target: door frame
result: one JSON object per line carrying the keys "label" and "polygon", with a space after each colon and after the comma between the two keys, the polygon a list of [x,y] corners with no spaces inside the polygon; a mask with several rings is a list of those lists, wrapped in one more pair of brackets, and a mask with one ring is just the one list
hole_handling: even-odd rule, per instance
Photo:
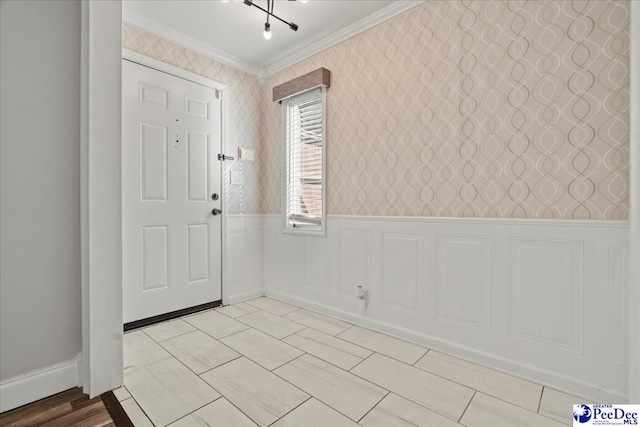
{"label": "door frame", "polygon": [[[227,116],[228,88],[226,84],[216,81],[150,57],[135,52],[128,49],[122,48],[122,60],[127,60],[140,65],[198,84],[208,87],[220,92],[221,100],[221,133],[220,152],[226,154],[228,135],[228,127]],[[226,193],[225,189],[224,170],[224,162],[221,162],[220,171],[221,184],[220,193],[221,208],[222,212],[221,217],[221,298],[223,306],[228,304],[228,298],[226,290],[224,268],[226,264],[226,233],[225,233],[227,222],[226,207],[224,204]]]}
{"label": "door frame", "polygon": [[122,385],[123,377],[122,307],[121,174],[121,91],[122,7],[121,0],[99,1],[81,0],[81,66],[80,187],[81,292],[82,356],[78,377],[85,393],[93,397]]}

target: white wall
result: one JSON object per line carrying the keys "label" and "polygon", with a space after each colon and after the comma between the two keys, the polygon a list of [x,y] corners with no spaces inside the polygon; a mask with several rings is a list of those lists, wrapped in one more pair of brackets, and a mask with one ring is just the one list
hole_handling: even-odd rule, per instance
{"label": "white wall", "polygon": [[0,5],[1,147],[1,176],[0,205],[1,223],[0,322],[0,377],[4,387],[9,379],[63,362],[73,361],[81,350],[80,233],[80,1],[2,1]]}
{"label": "white wall", "polygon": [[[263,241],[265,294],[409,339],[562,390],[598,401],[625,402],[627,390],[626,288],[629,262],[629,226],[627,222],[583,221],[548,221],[501,219],[471,219],[329,216],[326,238],[282,234],[280,216],[265,216]],[[369,293],[369,305],[365,311],[358,311],[355,298],[356,285],[364,285]]]}

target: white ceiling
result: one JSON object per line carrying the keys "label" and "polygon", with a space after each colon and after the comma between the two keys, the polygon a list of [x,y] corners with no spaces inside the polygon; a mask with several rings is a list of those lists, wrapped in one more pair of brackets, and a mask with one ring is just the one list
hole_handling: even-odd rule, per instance
{"label": "white ceiling", "polygon": [[[205,1],[179,0],[125,0],[123,15],[125,21],[145,28],[172,41],[199,48],[202,53],[211,53],[226,62],[257,74],[262,67],[269,73],[277,71],[272,68],[280,64],[281,68],[301,59],[300,55],[309,56],[420,3],[420,1],[366,0],[310,0],[305,4],[295,1],[275,0],[274,13],[285,20],[300,25],[297,32],[290,30],[287,25],[271,17],[270,21],[273,38],[266,41],[263,36],[266,14],[255,7],[249,7],[240,0],[225,2],[218,0]],[[267,0],[254,0],[256,4],[266,9]]]}

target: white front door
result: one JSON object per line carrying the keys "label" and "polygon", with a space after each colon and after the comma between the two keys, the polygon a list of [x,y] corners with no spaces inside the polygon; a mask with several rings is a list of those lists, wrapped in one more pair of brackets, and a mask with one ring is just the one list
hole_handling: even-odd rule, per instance
{"label": "white front door", "polygon": [[221,300],[221,214],[213,215],[212,210],[221,208],[221,182],[220,163],[217,159],[221,143],[221,93],[211,88],[170,75],[123,59],[123,147],[122,151],[123,205],[123,310],[125,323]]}

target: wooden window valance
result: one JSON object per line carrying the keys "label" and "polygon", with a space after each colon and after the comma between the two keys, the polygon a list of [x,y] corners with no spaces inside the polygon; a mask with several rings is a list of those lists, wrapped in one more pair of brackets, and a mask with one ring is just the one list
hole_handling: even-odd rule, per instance
{"label": "wooden window valance", "polygon": [[273,90],[273,102],[280,102],[284,99],[316,87],[324,86],[328,88],[330,87],[330,80],[331,72],[324,68],[320,68],[313,71],[289,81],[274,87]]}

